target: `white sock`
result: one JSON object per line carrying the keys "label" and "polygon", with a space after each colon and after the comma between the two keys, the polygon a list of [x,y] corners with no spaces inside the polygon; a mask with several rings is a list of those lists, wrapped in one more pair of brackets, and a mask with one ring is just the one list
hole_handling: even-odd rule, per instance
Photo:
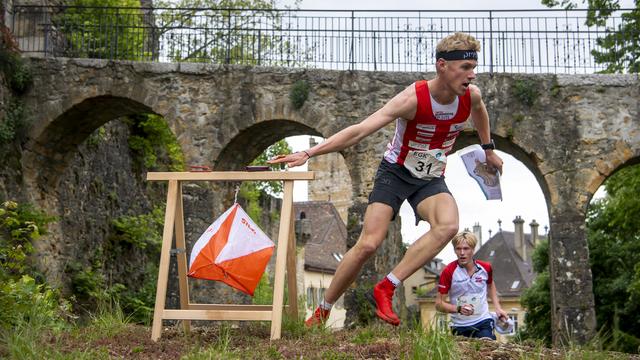
{"label": "white sock", "polygon": [[401,282],[394,274],[390,272],[386,277],[394,286],[394,287],[398,287],[401,283]]}
{"label": "white sock", "polygon": [[323,309],[324,310],[331,310],[333,304],[326,302],[327,301],[323,299],[319,305],[319,307]]}

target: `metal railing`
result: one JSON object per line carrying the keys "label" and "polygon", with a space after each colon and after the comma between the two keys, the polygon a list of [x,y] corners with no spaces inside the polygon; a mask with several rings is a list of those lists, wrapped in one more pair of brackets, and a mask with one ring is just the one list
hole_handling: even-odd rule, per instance
{"label": "metal railing", "polygon": [[[24,54],[35,56],[54,56],[170,62],[188,61],[273,66],[321,68],[345,70],[434,71],[436,43],[443,37],[457,31],[470,33],[481,42],[482,49],[479,55],[478,72],[591,73],[605,69],[606,65],[596,63],[592,53],[606,51],[596,41],[620,28],[626,20],[616,11],[603,25],[587,27],[585,10],[457,11],[372,11],[310,10],[141,8],[50,6],[14,6],[12,16],[12,30]],[[638,38],[640,34],[629,34]]]}

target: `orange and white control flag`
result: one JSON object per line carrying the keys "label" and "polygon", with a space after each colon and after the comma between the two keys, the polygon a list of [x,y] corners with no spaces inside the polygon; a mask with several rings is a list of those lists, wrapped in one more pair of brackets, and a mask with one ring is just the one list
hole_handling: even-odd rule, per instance
{"label": "orange and white control flag", "polygon": [[192,250],[190,258],[189,277],[221,281],[235,288],[252,296],[257,285],[273,253],[275,245],[251,219],[241,207],[236,203],[210,225],[197,241]]}

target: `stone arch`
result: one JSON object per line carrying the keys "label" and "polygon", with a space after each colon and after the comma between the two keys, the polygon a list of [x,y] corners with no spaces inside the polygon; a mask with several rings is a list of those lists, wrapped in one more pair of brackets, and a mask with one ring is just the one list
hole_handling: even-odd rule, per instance
{"label": "stone arch", "polygon": [[[47,236],[35,245],[46,267],[42,269],[49,281],[67,288],[69,281],[65,279],[65,267],[71,261],[79,259],[88,242],[82,237],[69,236],[69,229],[85,229],[87,234],[91,234],[90,228],[103,236],[106,232],[105,227],[114,217],[127,213],[133,204],[140,209],[148,208],[152,204],[138,191],[130,191],[124,195],[127,187],[123,187],[120,179],[130,177],[128,182],[139,183],[143,178],[129,176],[127,167],[115,166],[111,167],[109,162],[105,163],[117,181],[107,178],[104,173],[95,175],[95,182],[82,187],[74,188],[68,187],[71,177],[82,178],[86,173],[77,173],[70,171],[70,163],[77,163],[78,148],[98,129],[106,124],[124,116],[145,113],[158,114],[150,106],[132,98],[105,94],[97,96],[84,98],[60,111],[44,108],[41,114],[55,114],[48,118],[44,117],[31,129],[22,156],[22,168],[25,195],[47,213],[57,217],[59,221],[49,224]],[[110,199],[114,205],[110,208],[111,214],[88,211],[96,216],[96,220],[87,221],[77,214],[84,209],[93,209],[97,205],[104,205],[105,201],[93,201],[80,193],[97,184],[108,189],[110,185],[117,190],[110,193],[114,198],[127,199],[122,201]],[[128,148],[125,140],[118,139],[119,149]]]}
{"label": "stone arch", "polygon": [[30,139],[25,146],[25,153],[23,159],[23,170],[25,174],[25,181],[42,188],[48,187],[55,188],[58,181],[58,176],[66,166],[73,154],[75,149],[92,133],[106,123],[116,118],[139,113],[154,113],[149,106],[129,98],[105,95],[85,99],[70,107],[60,114],[49,121],[43,121],[43,126],[32,131],[30,135]]}
{"label": "stone arch", "polygon": [[303,135],[323,136],[319,131],[300,122],[288,120],[276,120],[262,121],[241,130],[223,146],[222,150],[213,162],[215,170],[241,170],[266,149],[270,145],[288,136]]}
{"label": "stone arch", "polygon": [[[270,120],[262,121],[238,131],[223,147],[218,156],[213,161],[214,170],[241,170],[267,148],[267,147],[281,139],[291,136],[302,135],[307,135],[325,137],[322,130],[316,129],[302,122],[290,120],[276,119]],[[353,172],[355,171],[352,167],[346,166],[352,184],[354,183],[353,178]],[[349,150],[340,153],[345,163],[348,163]],[[349,190],[353,192],[353,184]]]}
{"label": "stone arch", "polygon": [[[610,171],[606,174],[602,174],[593,180],[590,185],[591,185],[587,190],[589,191],[590,195],[585,205],[588,207],[591,203],[591,201],[596,192],[606,181],[608,179],[616,173],[624,168],[640,164],[640,149],[638,149],[638,153],[633,157],[618,165],[617,167],[609,169]],[[585,208],[583,212],[587,213],[587,208]]]}

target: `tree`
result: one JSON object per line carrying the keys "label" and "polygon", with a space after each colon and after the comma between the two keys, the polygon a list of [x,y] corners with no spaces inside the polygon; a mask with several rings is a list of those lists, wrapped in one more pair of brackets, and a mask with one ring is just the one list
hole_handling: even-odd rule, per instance
{"label": "tree", "polygon": [[284,64],[291,65],[296,64],[294,46],[282,35],[283,25],[283,13],[275,10],[275,2],[271,0],[203,0],[157,1],[155,9],[141,7],[141,0],[73,0],[57,14],[52,17],[52,24],[48,32],[49,52],[69,57],[83,57],[128,60],[162,60],[176,62],[204,62],[258,65],[265,63],[272,65]]}
{"label": "tree", "polygon": [[532,286],[524,291],[521,298],[521,303],[523,307],[527,309],[524,324],[524,328],[518,335],[523,339],[533,339],[542,340],[548,347],[551,343],[552,339],[551,326],[550,285],[549,262],[549,245],[548,240],[543,240],[536,247],[532,256],[532,260],[533,270],[537,275],[532,284]]}
{"label": "tree", "polygon": [[605,186],[607,194],[605,198],[592,202],[588,213],[587,224],[591,268],[593,275],[597,322],[599,327],[609,336],[607,344],[611,349],[637,353],[640,349],[640,301],[640,265],[640,224],[637,220],[637,214],[640,214],[640,200],[637,195],[640,190],[640,165],[621,169],[607,180]]}
{"label": "tree", "polygon": [[[278,181],[262,182],[254,182],[246,181],[241,184],[239,195],[246,201],[247,213],[255,223],[261,226],[261,217],[263,214],[263,210],[260,205],[260,198],[266,196],[278,196],[282,194],[282,182]],[[292,152],[291,148],[284,138],[270,146],[252,161],[250,165],[266,165],[267,160],[281,154],[289,154]],[[271,166],[284,166],[283,164]]]}
{"label": "tree", "polygon": [[162,8],[158,14],[157,21],[158,36],[162,37],[162,42],[167,52],[167,57],[173,62],[204,62],[258,65],[265,63],[272,65],[284,64],[291,65],[296,63],[294,45],[282,36],[283,24],[283,13],[275,10],[275,0],[181,0],[177,2],[165,0],[158,2],[158,8]]}
{"label": "tree", "polygon": [[[640,0],[635,0],[635,9],[621,15],[622,21],[615,27],[606,27],[607,35],[597,39],[597,43],[603,50],[593,49],[592,54],[596,62],[607,65],[605,73],[618,73],[626,70],[631,73],[640,73]],[[616,11],[620,9],[619,0],[580,0],[583,4],[587,1],[588,7],[586,26],[606,26],[606,20]],[[577,2],[570,0],[542,0],[542,4],[551,7],[559,6],[569,10],[577,7]]]}
{"label": "tree", "polygon": [[[640,191],[640,166],[622,168],[605,182],[606,197],[592,202],[587,215],[587,232],[594,291],[596,317],[603,344],[607,349],[635,353],[640,351],[640,306],[640,224],[637,220],[637,214],[640,214],[640,199],[636,196]],[[549,344],[551,340],[551,316],[548,259],[549,248],[548,243],[542,243],[534,250],[533,261],[534,271],[538,274],[532,286],[524,292],[521,301],[527,312],[525,319],[525,328],[520,334],[523,339],[539,339]]]}
{"label": "tree", "polygon": [[52,51],[70,57],[82,57],[127,60],[142,60],[151,59],[153,51],[151,44],[151,30],[147,16],[140,7],[140,0],[74,0],[59,14],[53,17],[50,37],[54,45]]}
{"label": "tree", "polygon": [[[285,139],[281,139],[281,140],[271,145],[256,158],[252,162],[250,165],[267,165],[267,160],[268,160],[278,155],[286,155],[292,153],[292,149],[286,141]],[[274,195],[278,196],[282,194],[282,182],[278,181],[271,182],[262,182],[257,184],[257,188],[261,191],[263,191],[273,196]],[[273,166],[278,167],[281,171],[286,166],[283,164],[274,164]]]}

